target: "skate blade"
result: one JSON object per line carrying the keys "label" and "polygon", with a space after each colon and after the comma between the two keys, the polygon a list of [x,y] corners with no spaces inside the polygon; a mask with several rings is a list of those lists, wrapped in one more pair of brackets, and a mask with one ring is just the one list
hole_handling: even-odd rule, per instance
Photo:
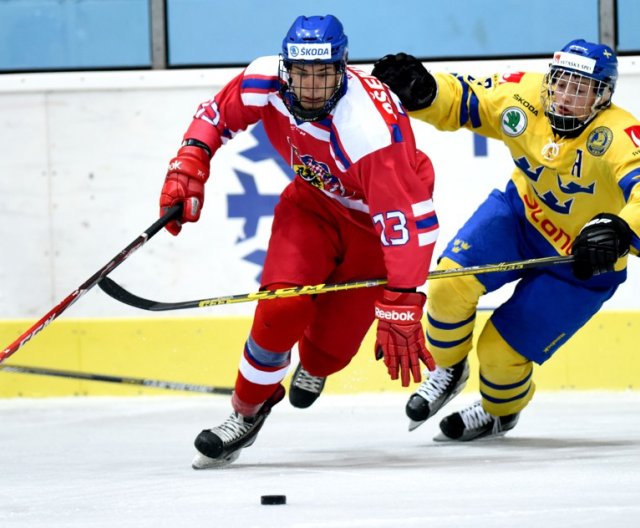
{"label": "skate blade", "polygon": [[426,422],[426,420],[416,421],[410,419],[408,429],[410,432],[416,429],[420,426]]}
{"label": "skate blade", "polygon": [[225,458],[219,459],[214,459],[206,456],[200,453],[197,453],[192,461],[192,467],[194,470],[213,469],[222,469],[227,467],[238,459],[240,453],[239,450]]}
{"label": "skate blade", "polygon": [[490,441],[504,437],[508,431],[503,431],[496,434],[490,434],[488,435],[471,437],[471,438],[463,436],[458,439],[453,439],[445,435],[441,432],[432,438],[434,442],[447,443],[454,443],[485,442]]}

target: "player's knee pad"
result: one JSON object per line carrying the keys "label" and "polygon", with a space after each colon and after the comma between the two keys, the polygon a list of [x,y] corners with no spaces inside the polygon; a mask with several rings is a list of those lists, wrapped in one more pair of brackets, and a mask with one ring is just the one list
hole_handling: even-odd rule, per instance
{"label": "player's knee pad", "polygon": [[[484,286],[473,276],[463,276],[431,281],[428,285],[427,318],[427,345],[439,366],[447,367],[459,362],[468,354],[472,346],[472,340],[476,309],[479,298],[485,291]],[[439,263],[437,269],[442,270],[460,268],[459,264],[445,257]]]}
{"label": "player's knee pad", "polygon": [[304,368],[312,375],[325,377],[341,370],[348,364],[357,351],[349,351],[343,350],[336,342],[336,348],[332,350],[324,350],[313,343],[304,335],[298,345],[300,361]]}
{"label": "player's knee pad", "polygon": [[513,349],[497,331],[490,319],[485,326],[478,340],[477,350],[480,367],[480,390],[483,400],[483,408],[492,415],[503,416],[521,411],[530,401],[535,391],[535,385],[532,378],[533,368],[533,363]]}
{"label": "player's knee pad", "polygon": [[[251,331],[251,337],[262,347],[271,351],[288,351],[299,340],[312,317],[314,312],[313,299],[309,296],[295,296],[259,301],[256,309]],[[277,284],[267,286],[268,291],[291,286],[290,284]]]}

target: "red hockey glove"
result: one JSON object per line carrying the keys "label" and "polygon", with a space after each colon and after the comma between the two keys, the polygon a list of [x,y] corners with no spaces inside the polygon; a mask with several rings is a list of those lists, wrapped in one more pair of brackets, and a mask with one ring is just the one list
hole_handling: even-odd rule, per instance
{"label": "red hockey glove", "polygon": [[160,197],[160,215],[164,214],[170,207],[182,203],[183,209],[181,217],[167,224],[166,229],[175,236],[179,233],[184,222],[195,222],[199,219],[204,200],[204,185],[209,176],[209,153],[202,148],[195,146],[185,146],[179,149],[177,156],[170,161],[167,173]]}
{"label": "red hockey glove", "polygon": [[415,293],[397,292],[385,289],[382,301],[377,301],[375,305],[375,316],[378,320],[377,336],[375,346],[376,359],[383,359],[392,380],[397,380],[400,372],[402,387],[408,387],[411,373],[416,383],[421,381],[421,360],[431,372],[436,366],[434,360],[426,348],[424,331],[421,322],[426,296],[422,293]]}

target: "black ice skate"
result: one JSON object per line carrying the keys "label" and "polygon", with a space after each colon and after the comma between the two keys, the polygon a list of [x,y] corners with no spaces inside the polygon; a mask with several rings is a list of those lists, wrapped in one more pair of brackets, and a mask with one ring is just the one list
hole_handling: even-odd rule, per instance
{"label": "black ice skate", "polygon": [[283,399],[285,391],[281,384],[276,391],[262,406],[256,415],[252,417],[245,417],[234,411],[222,424],[211,429],[203,430],[196,438],[194,443],[198,452],[192,461],[192,468],[198,469],[222,468],[228,466],[238,458],[242,449],[252,445],[271,410],[273,406]]}
{"label": "black ice skate", "polygon": [[458,412],[452,414],[444,418],[440,423],[441,433],[434,438],[434,441],[454,441],[465,442],[485,438],[484,439],[502,436],[508,431],[512,429],[516,426],[520,413],[499,417],[487,413],[482,407],[481,401],[477,401],[476,403]]}
{"label": "black ice skate", "polygon": [[325,385],[326,377],[311,376],[299,363],[291,380],[289,391],[289,400],[292,406],[299,408],[307,408],[311,406],[320,395]]}
{"label": "black ice skate", "polygon": [[441,408],[462,391],[469,377],[469,366],[466,357],[464,360],[448,368],[437,367],[421,385],[415,393],[411,395],[406,405],[405,411],[410,420],[409,431],[412,431],[438,412]]}

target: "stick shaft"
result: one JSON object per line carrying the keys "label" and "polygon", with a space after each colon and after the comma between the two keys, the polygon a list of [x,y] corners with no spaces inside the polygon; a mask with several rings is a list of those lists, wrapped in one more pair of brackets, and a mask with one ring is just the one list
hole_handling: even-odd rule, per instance
{"label": "stick shaft", "polygon": [[547,267],[555,265],[572,263],[574,259],[573,255],[567,256],[556,256],[537,258],[492,264],[472,266],[468,267],[443,270],[437,270],[430,272],[428,279],[430,280],[439,278],[450,277],[455,277],[471,275],[476,275],[488,273],[516,271],[528,269]]}
{"label": "stick shaft", "polygon": [[125,248],[114,257],[69,295],[65,298],[3,350],[0,354],[0,364],[22,347],[66,310],[88,291],[104,278],[151,238],[181,212],[181,206],[174,206],[148,228]]}
{"label": "stick shaft", "polygon": [[[343,283],[329,284],[320,284],[260,291],[246,294],[216,297],[188,301],[174,302],[163,302],[146,299],[133,294],[128,291],[108,277],[100,281],[99,286],[103,291],[120,302],[145,310],[156,311],[164,311],[215,306],[303,295],[311,295],[363,288],[382,286],[388,282],[384,279],[376,279]],[[428,280],[450,277],[456,277],[486,273],[516,271],[532,268],[537,268],[573,262],[573,256],[556,256],[542,258],[442,270],[436,270],[429,273]]]}
{"label": "stick shaft", "polygon": [[124,377],[111,375],[79,372],[70,371],[37,367],[14,365],[4,365],[0,367],[0,371],[12,373],[30,374],[92,381],[142,386],[142,387],[163,389],[168,390],[230,395],[234,390],[231,388],[222,388],[203,385],[152,379],[132,377]]}

